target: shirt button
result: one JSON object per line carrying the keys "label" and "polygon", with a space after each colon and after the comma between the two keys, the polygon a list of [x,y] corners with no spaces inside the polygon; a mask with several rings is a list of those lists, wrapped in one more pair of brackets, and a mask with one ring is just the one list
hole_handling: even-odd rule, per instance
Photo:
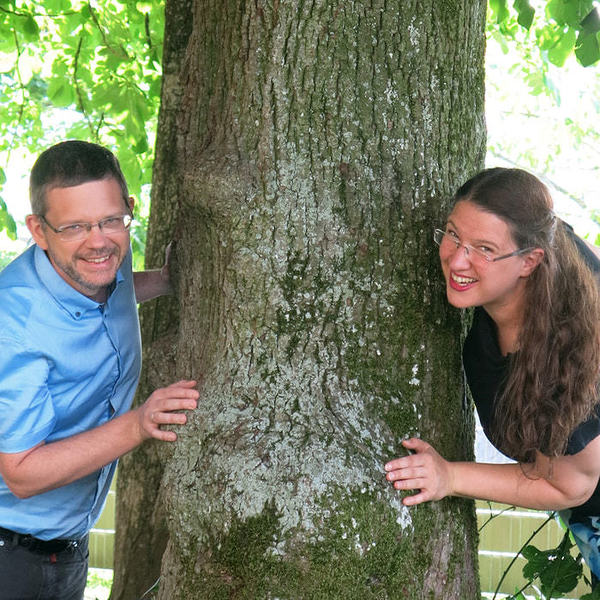
{"label": "shirt button", "polygon": [[81,312],[76,312],[75,315],[78,319],[81,315]]}

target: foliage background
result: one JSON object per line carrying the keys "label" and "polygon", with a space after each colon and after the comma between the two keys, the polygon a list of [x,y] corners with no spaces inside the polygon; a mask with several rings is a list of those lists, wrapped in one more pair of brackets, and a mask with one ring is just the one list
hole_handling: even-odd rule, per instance
{"label": "foliage background", "polygon": [[[8,171],[27,172],[40,149],[67,138],[87,139],[110,147],[119,158],[132,194],[142,201],[136,216],[143,226],[134,230],[134,246],[140,267],[145,243],[144,233],[151,178],[153,149],[160,94],[163,24],[163,2],[100,0],[96,2],[76,0],[0,0],[0,186],[6,182]],[[26,210],[27,198],[19,198],[17,208],[8,212],[4,193],[0,191],[0,228],[13,241],[17,236],[17,227],[11,212],[22,214]]]}

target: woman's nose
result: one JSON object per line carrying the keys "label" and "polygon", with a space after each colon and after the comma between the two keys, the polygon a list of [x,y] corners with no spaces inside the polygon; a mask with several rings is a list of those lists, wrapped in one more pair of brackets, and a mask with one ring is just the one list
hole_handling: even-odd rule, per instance
{"label": "woman's nose", "polygon": [[466,268],[471,266],[470,255],[468,247],[462,244],[460,244],[452,251],[452,255],[448,259],[448,264],[456,270],[458,270],[461,268]]}

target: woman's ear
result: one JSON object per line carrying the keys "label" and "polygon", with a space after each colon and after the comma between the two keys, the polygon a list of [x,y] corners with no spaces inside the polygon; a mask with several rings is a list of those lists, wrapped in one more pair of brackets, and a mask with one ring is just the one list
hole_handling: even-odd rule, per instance
{"label": "woman's ear", "polygon": [[528,277],[537,267],[542,261],[545,253],[543,249],[537,248],[524,255],[521,275],[524,277]]}
{"label": "woman's ear", "polygon": [[27,215],[25,221],[35,243],[43,250],[47,250],[48,245],[45,232],[42,224],[41,217],[38,215],[29,214],[31,215]]}

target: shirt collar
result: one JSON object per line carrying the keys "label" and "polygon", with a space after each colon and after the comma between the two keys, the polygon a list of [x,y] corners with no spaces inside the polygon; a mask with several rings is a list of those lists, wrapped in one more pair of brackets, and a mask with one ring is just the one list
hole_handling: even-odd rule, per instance
{"label": "shirt collar", "polygon": [[[35,267],[38,275],[42,283],[62,307],[75,319],[80,319],[86,311],[97,310],[102,304],[95,301],[81,293],[66,282],[58,273],[48,258],[44,250],[36,244],[34,248],[34,253]],[[109,288],[109,297],[112,292],[124,279],[120,269],[117,272],[115,281]]]}

